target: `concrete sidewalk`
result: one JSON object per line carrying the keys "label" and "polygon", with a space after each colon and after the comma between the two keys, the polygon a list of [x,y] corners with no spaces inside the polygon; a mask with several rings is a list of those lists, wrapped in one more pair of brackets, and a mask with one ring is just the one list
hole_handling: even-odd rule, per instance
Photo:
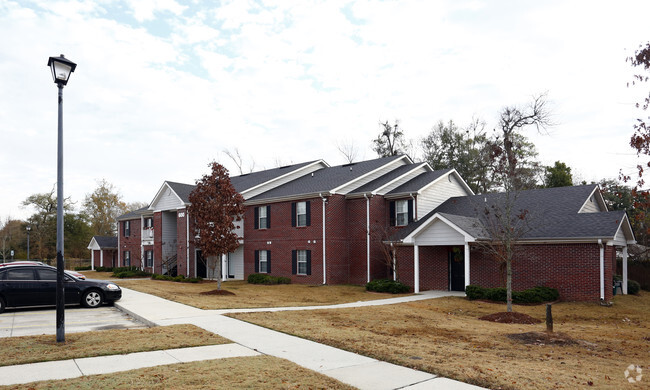
{"label": "concrete sidewalk", "polygon": [[[291,361],[297,364],[361,389],[481,389],[471,385],[381,361],[265,328],[221,315],[231,311],[201,310],[147,294],[123,288],[123,297],[115,306],[149,325],[193,324],[256,351]],[[420,300],[449,295],[445,292],[428,292],[420,295],[340,305],[311,307],[309,310],[331,308],[373,306],[381,304],[393,304]],[[260,309],[256,311],[297,310],[301,308],[276,308],[274,309]]]}

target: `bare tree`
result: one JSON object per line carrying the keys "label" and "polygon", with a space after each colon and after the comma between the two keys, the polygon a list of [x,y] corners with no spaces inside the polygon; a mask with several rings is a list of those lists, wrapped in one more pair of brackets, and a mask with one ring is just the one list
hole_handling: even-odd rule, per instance
{"label": "bare tree", "polygon": [[384,157],[395,156],[403,153],[406,147],[404,137],[404,133],[399,128],[399,123],[396,119],[394,125],[390,125],[388,121],[380,124],[382,128],[381,132],[377,138],[373,142],[373,150],[377,153],[379,157]]}
{"label": "bare tree", "polygon": [[345,141],[337,142],[337,148],[339,152],[343,155],[348,163],[352,163],[358,158],[359,150],[352,140],[348,140],[350,141]]}
{"label": "bare tree", "polygon": [[240,152],[238,148],[234,148],[234,152],[224,148],[223,152],[231,159],[238,169],[240,175],[247,173],[253,172],[255,166],[255,162],[252,158],[251,161],[248,165],[248,169],[244,169],[244,162]]}

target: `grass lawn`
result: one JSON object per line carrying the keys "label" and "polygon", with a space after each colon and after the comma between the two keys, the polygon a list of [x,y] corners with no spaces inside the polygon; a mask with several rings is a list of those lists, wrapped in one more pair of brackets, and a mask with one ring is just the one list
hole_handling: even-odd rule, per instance
{"label": "grass lawn", "polygon": [[0,366],[14,365],[46,361],[63,360],[77,358],[121,354],[167,349],[231,343],[227,339],[192,325],[175,325],[169,326],[140,329],[129,329],[107,330],[99,332],[87,332],[66,334],[66,342],[58,344],[53,335],[46,335],[0,338],[0,350],[2,354],[0,361]]}
{"label": "grass lawn", "polygon": [[[546,336],[544,323],[533,325],[502,324],[478,320],[480,316],[505,310],[505,305],[473,301],[456,297],[440,298],[404,304],[349,309],[290,312],[233,314],[233,317],[323,343],[383,360],[494,389],[502,389],[649,388],[650,356],[650,293],[642,291],[640,296],[615,296],[613,307],[604,307],[594,303],[555,303],[553,309],[555,334],[551,337]],[[640,366],[646,375],[640,384],[628,384],[623,371],[631,364]],[[545,306],[515,306],[514,310],[545,320]]]}
{"label": "grass lawn", "polygon": [[[343,285],[321,286],[323,285],[312,286],[295,284],[283,285],[261,285],[249,284],[245,281],[230,281],[222,283],[222,289],[230,292],[235,295],[211,295],[201,294],[217,289],[217,283],[213,281],[205,281],[201,283],[182,283],[145,279],[115,279],[118,285],[203,309],[249,308],[324,305],[389,298],[410,294],[397,295],[366,292],[364,286]],[[88,278],[99,278],[106,279],[110,278],[111,273],[89,272],[84,272]]]}
{"label": "grass lawn", "polygon": [[234,358],[161,366],[111,374],[97,375],[58,381],[45,381],[13,386],[0,387],[4,389],[159,389],[314,389],[354,389],[333,379],[304,368],[285,360],[268,356],[258,356],[256,357]]}

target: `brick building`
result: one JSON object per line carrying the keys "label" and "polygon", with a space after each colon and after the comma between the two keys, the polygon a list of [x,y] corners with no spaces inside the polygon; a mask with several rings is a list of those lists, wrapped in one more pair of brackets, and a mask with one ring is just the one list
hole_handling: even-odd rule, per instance
{"label": "brick building", "polygon": [[[480,202],[500,202],[499,194],[475,195],[454,169],[433,171],[427,163],[415,163],[406,156],[396,156],[331,167],[323,159],[232,177],[230,182],[245,199],[246,210],[242,220],[236,223],[241,245],[236,251],[222,257],[223,280],[238,280],[256,272],[290,277],[293,283],[322,284],[363,284],[372,279],[398,276],[417,292],[422,289],[463,290],[467,284],[500,285],[502,277],[498,265],[481,250],[481,243],[489,240],[476,206]],[[635,240],[625,213],[609,213],[596,185],[522,192],[518,205],[531,208],[543,217],[525,239],[525,249],[515,263],[515,289],[541,284],[559,288],[563,299],[592,300],[611,297],[612,267],[617,247],[626,255],[626,244]],[[152,272],[212,277],[201,256],[201,250],[194,245],[193,221],[187,210],[189,194],[195,186],[167,181],[163,183],[148,207],[119,217],[117,264],[137,266]],[[589,230],[590,225],[603,228]]]}

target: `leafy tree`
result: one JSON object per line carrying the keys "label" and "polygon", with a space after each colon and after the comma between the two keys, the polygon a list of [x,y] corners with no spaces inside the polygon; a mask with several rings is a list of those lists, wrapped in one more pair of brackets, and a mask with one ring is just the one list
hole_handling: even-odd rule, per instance
{"label": "leafy tree", "polygon": [[[43,259],[56,257],[56,234],[57,200],[55,193],[55,187],[48,193],[40,193],[32,195],[22,202],[23,207],[32,207],[37,211],[29,218],[31,222],[32,251],[38,258]],[[72,210],[72,205],[68,197],[64,201],[64,212]]]}
{"label": "leafy tree", "polygon": [[571,172],[571,168],[566,166],[566,164],[556,160],[554,166],[547,166],[545,169],[546,173],[545,174],[544,184],[546,188],[569,186],[573,186],[573,180]]}
{"label": "leafy tree", "polygon": [[2,262],[10,261],[11,257],[11,250],[14,250],[14,259],[18,258],[19,260],[23,255],[21,244],[24,235],[26,238],[26,233],[23,228],[21,221],[12,219],[10,217],[6,217],[4,221],[0,221],[0,257],[2,258]]}
{"label": "leafy tree", "polygon": [[375,140],[373,140],[373,151],[375,151],[379,157],[387,157],[394,156],[405,153],[406,146],[403,132],[398,127],[398,123],[397,119],[392,127],[388,121],[379,124],[384,128]]}
{"label": "leafy tree", "polygon": [[88,254],[87,246],[94,234],[91,226],[88,222],[85,215],[81,214],[67,213],[64,216],[64,249],[67,258],[87,258]]}
{"label": "leafy tree", "polygon": [[474,119],[471,124],[462,130],[451,119],[447,124],[441,121],[435,126],[428,135],[421,140],[421,146],[423,150],[423,159],[435,170],[441,169],[454,168],[467,183],[475,193],[490,191],[492,184],[489,179],[489,166],[487,158],[487,138],[484,131],[484,123]]}
{"label": "leafy tree", "polygon": [[238,248],[240,238],[235,232],[235,221],[240,221],[245,209],[243,204],[245,199],[236,191],[232,185],[226,168],[215,162],[211,162],[211,175],[204,175],[201,179],[197,180],[195,189],[189,194],[190,205],[188,209],[189,214],[195,219],[195,243],[202,251],[203,257],[208,259],[206,264],[211,268],[213,277],[216,271],[219,291],[221,287],[221,256],[234,251]]}
{"label": "leafy tree", "polygon": [[94,235],[108,236],[112,236],[116,234],[116,218],[121,215],[127,212],[127,205],[122,200],[122,196],[112,184],[103,179],[97,182],[98,186],[91,194],[87,194],[83,203],[83,211],[88,217]]}

